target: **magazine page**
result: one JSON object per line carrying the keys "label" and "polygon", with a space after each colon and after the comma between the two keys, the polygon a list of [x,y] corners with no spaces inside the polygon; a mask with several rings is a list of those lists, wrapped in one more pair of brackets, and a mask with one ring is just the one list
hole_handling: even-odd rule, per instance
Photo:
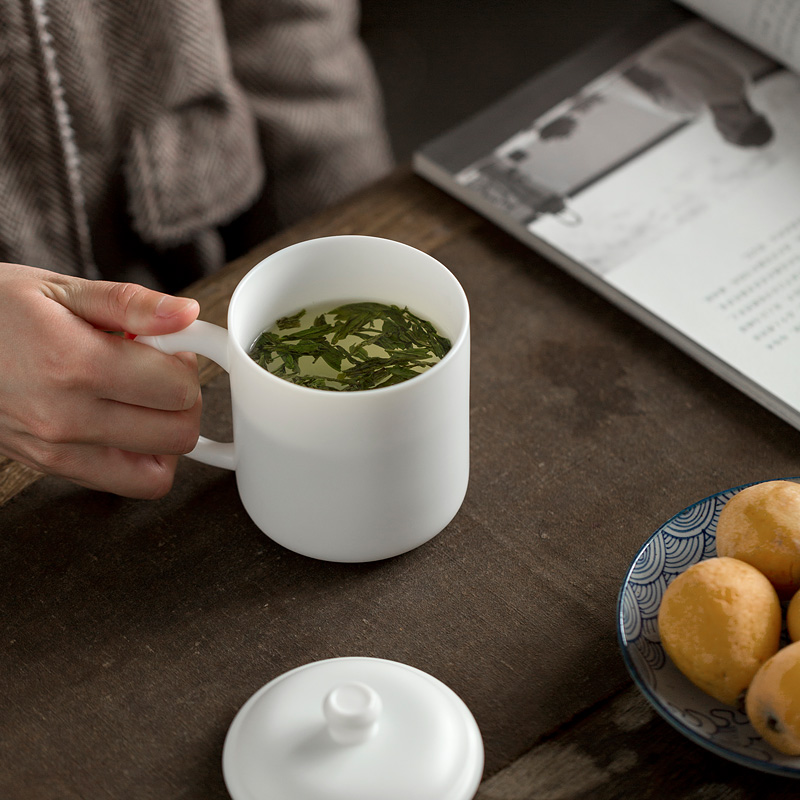
{"label": "magazine page", "polygon": [[[800,263],[800,210],[797,203],[797,188],[800,183],[800,158],[793,158],[772,169],[762,164],[763,173],[742,176],[752,191],[719,197],[695,223],[691,219],[644,254],[638,254],[608,276],[608,281],[681,332],[685,332],[711,352],[794,408],[800,408]],[[753,203],[753,196],[764,197],[764,202]],[[797,85],[792,94],[800,101]]]}
{"label": "magazine page", "polygon": [[794,0],[677,0],[682,4],[748,42],[789,67],[800,72],[800,3]]}
{"label": "magazine page", "polygon": [[607,284],[719,361],[727,378],[757,397],[753,384],[796,411],[800,405],[800,220],[800,78],[751,47],[702,20],[694,20],[652,41],[453,176],[463,197],[476,196],[474,205],[526,239],[546,245],[560,262],[576,264],[596,282]]}

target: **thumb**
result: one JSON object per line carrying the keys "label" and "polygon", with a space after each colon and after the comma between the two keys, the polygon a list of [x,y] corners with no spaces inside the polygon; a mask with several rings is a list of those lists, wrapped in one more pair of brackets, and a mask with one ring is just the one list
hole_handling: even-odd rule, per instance
{"label": "thumb", "polygon": [[113,331],[124,331],[136,335],[158,335],[182,330],[197,318],[199,311],[199,303],[191,298],[178,297],[158,292],[136,284],[74,279],[53,287],[55,298],[77,316],[97,327]]}

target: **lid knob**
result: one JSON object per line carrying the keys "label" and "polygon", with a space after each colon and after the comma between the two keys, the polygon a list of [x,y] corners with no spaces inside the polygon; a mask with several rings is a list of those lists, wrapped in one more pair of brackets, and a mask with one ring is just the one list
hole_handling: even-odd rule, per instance
{"label": "lid knob", "polygon": [[329,692],[323,703],[323,711],[331,737],[339,744],[358,744],[366,741],[376,734],[378,727],[378,720],[382,707],[382,702],[378,694],[369,686],[360,682],[348,682],[340,685]]}

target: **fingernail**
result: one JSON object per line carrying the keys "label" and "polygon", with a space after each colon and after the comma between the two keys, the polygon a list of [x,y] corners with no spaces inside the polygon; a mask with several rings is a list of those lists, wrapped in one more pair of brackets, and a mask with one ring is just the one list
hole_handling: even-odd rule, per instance
{"label": "fingernail", "polygon": [[159,301],[155,309],[154,315],[158,318],[170,318],[178,315],[194,305],[196,301],[190,298],[183,298],[165,295]]}

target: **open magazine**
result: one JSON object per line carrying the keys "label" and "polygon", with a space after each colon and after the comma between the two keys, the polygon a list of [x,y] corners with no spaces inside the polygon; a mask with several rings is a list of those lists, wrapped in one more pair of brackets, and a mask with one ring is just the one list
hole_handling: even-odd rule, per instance
{"label": "open magazine", "polygon": [[800,76],[800,4],[794,0],[681,0],[691,11],[673,4],[628,30],[616,33],[534,79],[494,105],[414,153],[415,170],[597,290],[791,424],[800,429]]}

